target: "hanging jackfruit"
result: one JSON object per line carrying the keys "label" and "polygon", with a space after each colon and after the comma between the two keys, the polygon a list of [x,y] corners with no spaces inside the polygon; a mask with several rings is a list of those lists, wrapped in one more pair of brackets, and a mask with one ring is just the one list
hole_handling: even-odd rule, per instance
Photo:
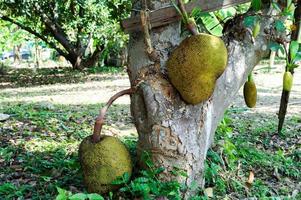
{"label": "hanging jackfruit", "polygon": [[251,108],[255,107],[256,106],[257,96],[257,89],[255,83],[253,79],[249,79],[244,85],[243,91],[244,97],[245,102],[248,107]]}
{"label": "hanging jackfruit", "polygon": [[207,34],[198,34],[184,39],[176,49],[172,53],[167,62],[168,77],[173,85],[179,92],[184,100],[188,103],[193,104],[197,104],[208,99],[212,94],[214,90],[216,80],[225,70],[227,63],[227,50],[223,41],[219,38],[215,36]]}
{"label": "hanging jackfruit", "polygon": [[293,83],[293,74],[292,76],[291,72],[287,71],[284,73],[283,80],[283,90],[289,92],[291,91]]}

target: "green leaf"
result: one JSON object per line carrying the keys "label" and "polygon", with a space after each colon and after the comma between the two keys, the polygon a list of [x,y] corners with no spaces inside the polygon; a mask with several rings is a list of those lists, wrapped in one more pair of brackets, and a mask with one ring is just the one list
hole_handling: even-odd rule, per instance
{"label": "green leaf", "polygon": [[63,194],[59,194],[59,196],[58,194],[55,200],[67,200],[67,196]]}
{"label": "green leaf", "polygon": [[149,182],[149,178],[143,177],[139,177],[135,179],[135,182],[141,183],[145,183]]}
{"label": "green leaf", "polygon": [[79,193],[75,194],[68,198],[71,200],[84,200],[88,197],[87,194],[82,193]]}
{"label": "green leaf", "polygon": [[291,41],[290,44],[290,48],[289,46],[291,60],[294,60],[298,51],[299,47],[299,43],[296,41]]}
{"label": "green leaf", "polygon": [[301,61],[301,52],[297,52],[299,53],[296,53],[296,55],[293,61],[293,63],[295,63],[299,61]]}
{"label": "green leaf", "polygon": [[129,182],[130,178],[130,176],[128,172],[127,172],[123,174],[123,179],[124,183],[125,183]]}
{"label": "green leaf", "polygon": [[276,2],[272,2],[272,4],[273,8],[279,12],[281,12],[282,11],[280,7]]}
{"label": "green leaf", "polygon": [[268,46],[270,50],[271,49],[273,51],[277,51],[283,49],[282,45],[281,45],[278,43],[274,42],[270,42]]}
{"label": "green leaf", "polygon": [[257,20],[257,17],[253,16],[247,16],[246,18],[245,16],[243,23],[245,27],[247,27],[252,28],[255,24]]}
{"label": "green leaf", "polygon": [[213,35],[219,36],[223,36],[222,35],[223,26],[220,23],[216,16],[212,13],[203,13],[201,17],[201,19],[207,30],[209,32]]}
{"label": "green leaf", "polygon": [[92,194],[88,194],[87,197],[89,200],[104,200],[104,199],[101,195],[94,193],[90,193]]}
{"label": "green leaf", "polygon": [[275,23],[275,27],[278,32],[283,32],[287,29],[286,28],[283,21],[279,20],[276,20]]}
{"label": "green leaf", "polygon": [[252,8],[256,11],[259,11],[260,10],[262,5],[261,0],[252,0],[251,4]]}
{"label": "green leaf", "polygon": [[67,200],[69,195],[71,195],[71,192],[67,192],[69,191],[63,189],[59,187],[56,187],[59,194],[56,198],[56,200]]}
{"label": "green leaf", "polygon": [[235,8],[233,7],[229,7],[231,8],[226,8],[219,10],[213,13],[217,16],[217,17],[223,20],[223,21],[229,19],[231,17],[235,16],[235,15],[237,12]]}
{"label": "green leaf", "polygon": [[59,194],[65,194],[67,192],[65,190],[59,187],[56,187]]}
{"label": "green leaf", "polygon": [[111,184],[116,185],[120,185],[125,183],[122,177],[120,177],[118,178],[111,183]]}

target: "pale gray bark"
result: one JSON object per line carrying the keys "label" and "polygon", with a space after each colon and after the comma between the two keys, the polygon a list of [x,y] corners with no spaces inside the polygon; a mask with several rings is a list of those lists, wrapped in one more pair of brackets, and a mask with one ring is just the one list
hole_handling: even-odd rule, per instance
{"label": "pale gray bark", "polygon": [[[179,95],[169,82],[166,75],[165,63],[170,53],[180,42],[184,38],[180,38],[180,27],[179,23],[175,23],[168,26],[151,30],[151,38],[153,46],[156,51],[160,56],[160,60],[159,64],[152,62],[148,57],[145,50],[144,38],[142,33],[132,33],[130,39],[129,48],[129,64],[128,69],[131,82],[134,85],[139,79],[144,81],[139,87],[138,91],[131,97],[131,110],[137,130],[139,134],[138,153],[145,150],[152,153],[152,158],[156,165],[165,167],[169,171],[176,167],[184,170],[188,173],[188,178],[181,177],[181,181],[185,181],[188,186],[194,180],[202,187],[204,166],[207,151],[213,140],[215,131],[225,111],[230,104],[240,88],[246,80],[248,75],[261,58],[268,55],[268,41],[261,35],[257,37],[254,45],[248,36],[244,37],[243,41],[237,41],[233,39],[225,38],[228,44],[227,48],[229,54],[228,65],[224,73],[217,81],[214,93],[208,101],[195,105],[189,105],[182,101]],[[167,5],[159,0],[152,0],[151,9],[156,9]],[[268,27],[271,22],[265,19],[261,27]],[[165,181],[171,177],[166,176]]]}

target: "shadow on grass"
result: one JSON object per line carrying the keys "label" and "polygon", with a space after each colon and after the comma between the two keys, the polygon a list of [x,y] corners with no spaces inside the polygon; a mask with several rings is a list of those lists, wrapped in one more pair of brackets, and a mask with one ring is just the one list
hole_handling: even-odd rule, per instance
{"label": "shadow on grass", "polygon": [[123,71],[123,68],[117,67],[102,67],[92,68],[86,69],[82,71],[73,70],[72,68],[64,67],[58,67],[56,68],[41,68],[36,70],[36,73],[31,69],[24,68],[16,69],[11,69],[4,75],[0,76],[0,89],[22,87],[36,86],[43,85],[47,85],[61,83],[75,83],[84,82],[88,80],[99,80],[99,79],[103,80],[110,79],[110,76],[106,77],[107,78],[95,76],[91,78],[87,75],[96,74],[109,74],[113,75],[119,73]]}
{"label": "shadow on grass", "polygon": [[[55,105],[53,109],[34,104],[18,104],[14,105],[7,105],[3,112],[10,114],[11,118],[5,122],[0,122],[0,197],[4,199],[53,199],[57,194],[57,186],[76,193],[85,191],[83,184],[81,172],[77,154],[79,144],[82,139],[92,133],[92,128],[94,121],[99,109],[102,105],[99,104],[71,106]],[[113,105],[109,111],[104,129],[114,126],[120,130],[124,127],[132,127],[128,105]],[[136,136],[127,136],[122,138],[133,154],[135,153],[136,141]]]}
{"label": "shadow on grass", "polygon": [[[76,150],[71,150],[69,145],[63,145],[52,148],[52,150],[44,150],[40,149],[35,151],[30,151],[28,145],[25,141],[19,144],[10,144],[2,145],[1,149],[1,153],[4,154],[4,159],[1,164],[0,174],[6,174],[0,177],[0,196],[5,199],[16,199],[21,197],[21,199],[53,199],[57,195],[56,186],[66,188],[75,192],[83,191],[84,189],[80,167]],[[54,140],[52,145],[55,145]]]}

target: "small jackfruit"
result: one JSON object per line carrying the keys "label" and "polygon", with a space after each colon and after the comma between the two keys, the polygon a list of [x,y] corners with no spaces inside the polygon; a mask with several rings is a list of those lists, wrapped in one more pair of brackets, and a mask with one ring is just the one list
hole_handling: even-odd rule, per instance
{"label": "small jackfruit", "polygon": [[243,91],[244,97],[245,102],[248,107],[251,108],[255,107],[257,99],[257,89],[254,81],[252,80],[248,80],[244,85]]}
{"label": "small jackfruit", "polygon": [[127,149],[122,142],[118,139],[114,137],[110,136],[102,136],[101,140],[97,143],[92,143],[92,137],[88,135],[81,143],[79,147],[79,153],[80,163],[82,168],[84,180],[86,186],[89,193],[99,193],[101,194],[106,193],[112,190],[117,189],[116,186],[111,184],[112,182],[125,173],[132,174],[132,164],[130,155]]}
{"label": "small jackfruit", "polygon": [[293,83],[293,74],[292,76],[291,72],[288,71],[284,73],[283,80],[283,90],[289,92],[291,91]]}
{"label": "small jackfruit", "polygon": [[169,78],[174,87],[178,90],[182,97],[187,103],[196,104],[208,99],[214,91],[216,79],[223,73],[227,64],[227,50],[223,41],[219,38],[215,36],[207,34],[201,34],[197,35],[194,35],[183,40],[177,48],[171,54],[166,64]]}

